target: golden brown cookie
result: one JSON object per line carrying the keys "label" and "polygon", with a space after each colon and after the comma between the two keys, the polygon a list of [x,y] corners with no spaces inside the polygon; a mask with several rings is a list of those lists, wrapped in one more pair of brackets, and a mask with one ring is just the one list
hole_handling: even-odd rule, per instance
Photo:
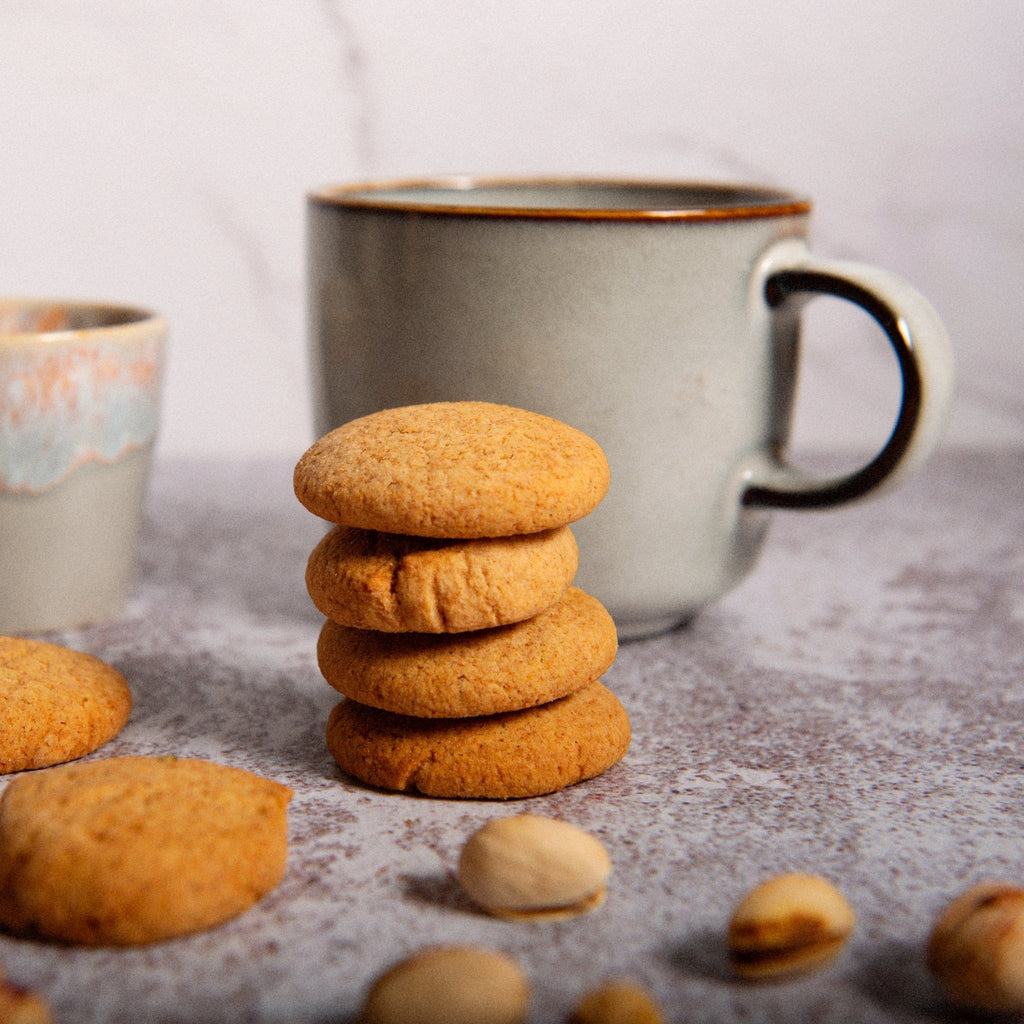
{"label": "golden brown cookie", "polygon": [[243,770],[199,760],[153,757],[122,757],[64,766],[14,778],[0,798],[0,926],[16,935],[85,945],[132,945],[162,940],[212,927],[247,910],[277,885],[284,871],[287,849],[286,809],[292,790]]}
{"label": "golden brown cookie", "polygon": [[129,719],[133,698],[125,678],[110,666],[90,655],[40,641],[0,636],[0,774],[45,767],[82,757],[103,745],[119,733]]}
{"label": "golden brown cookie", "polygon": [[388,409],[351,421],[322,437],[302,455],[294,471],[295,495],[308,510],[328,521],[370,530],[439,538],[479,538],[533,533],[570,523],[589,513],[605,495],[609,481],[608,461],[598,444],[582,432],[547,416],[506,406],[480,402],[447,402]]}
{"label": "golden brown cookie", "polygon": [[575,575],[579,553],[569,527],[518,536],[462,541],[407,536],[336,526],[316,545],[307,563],[306,585],[315,606],[331,620],[350,627],[391,632],[451,633],[475,630],[521,621],[549,607],[563,594]]}
{"label": "golden brown cookie", "polygon": [[555,791],[601,774],[625,756],[631,738],[628,716],[618,699],[602,683],[596,682],[574,694],[542,706],[499,715],[467,719],[426,719],[396,715],[345,699],[331,711],[327,729],[327,747],[342,770],[372,787],[448,798],[509,799],[536,796]]}
{"label": "golden brown cookie", "polygon": [[342,694],[364,704],[405,715],[433,718],[480,716],[535,706],[564,696],[592,683],[610,667],[618,650],[614,620],[597,599],[572,586],[550,609],[522,622],[486,630],[456,634],[387,633],[355,629],[327,621],[322,628],[318,644],[318,663],[326,681]]}

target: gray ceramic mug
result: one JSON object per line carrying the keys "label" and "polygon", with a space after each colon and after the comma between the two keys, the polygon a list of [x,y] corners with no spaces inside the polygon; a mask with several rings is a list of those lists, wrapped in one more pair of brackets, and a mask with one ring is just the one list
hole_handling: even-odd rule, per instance
{"label": "gray ceramic mug", "polygon": [[[438,400],[478,399],[507,403],[556,417],[588,433],[605,448],[611,467],[611,487],[600,507],[573,527],[581,550],[577,584],[603,601],[625,639],[654,634],[679,624],[738,583],[753,566],[772,509],[835,507],[897,482],[922,464],[942,435],[951,403],[955,370],[946,334],[933,308],[910,286],[887,272],[860,264],[819,259],[806,248],[810,203],[795,195],[759,187],[650,182],[449,179],[332,187],[308,197],[308,303],[312,377],[317,434],[377,409]],[[880,322],[898,357],[904,388],[893,435],[874,459],[855,472],[829,479],[810,478],[786,462],[785,451],[796,385],[800,306],[819,292],[852,300]]]}

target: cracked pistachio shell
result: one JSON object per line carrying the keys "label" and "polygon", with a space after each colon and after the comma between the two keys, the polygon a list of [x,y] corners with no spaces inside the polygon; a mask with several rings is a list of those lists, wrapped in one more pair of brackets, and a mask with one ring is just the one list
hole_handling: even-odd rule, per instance
{"label": "cracked pistachio shell", "polygon": [[572,916],[592,910],[603,902],[611,865],[607,851],[598,839],[574,825],[554,819],[527,814],[493,819],[470,836],[462,850],[458,870],[460,882],[471,899],[488,912],[501,916],[536,919]]}
{"label": "cracked pistachio shell", "polygon": [[526,1018],[530,1000],[529,982],[515,961],[502,953],[474,946],[430,947],[397,964],[379,977],[369,991],[359,1020],[360,1024],[521,1024]]}
{"label": "cracked pistachio shell", "polygon": [[994,1012],[1024,1012],[1024,889],[1007,882],[986,882],[973,887],[954,900],[939,917],[932,932],[927,952],[927,965],[951,1003],[965,1009]]}
{"label": "cracked pistachio shell", "polygon": [[839,952],[853,931],[855,914],[844,897],[832,883],[816,875],[792,873],[773,877],[754,888],[737,907],[729,925],[728,940],[730,961],[735,972],[745,978],[768,978],[814,970],[830,962]]}

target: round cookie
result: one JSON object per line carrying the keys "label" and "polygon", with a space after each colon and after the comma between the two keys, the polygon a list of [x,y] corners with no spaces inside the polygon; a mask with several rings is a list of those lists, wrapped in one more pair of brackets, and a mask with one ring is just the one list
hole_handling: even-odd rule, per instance
{"label": "round cookie", "polygon": [[585,434],[557,420],[536,413],[486,402],[442,402],[384,410],[352,421],[323,436],[304,453],[294,469],[294,485],[297,498],[312,513],[331,522],[373,530],[427,537],[467,539],[533,533],[570,523],[589,513],[605,495],[609,482],[609,465],[599,445]]}
{"label": "round cookie", "polygon": [[328,748],[341,770],[371,786],[443,798],[510,799],[543,795],[599,775],[618,762],[628,750],[631,725],[619,700],[599,681],[573,694],[545,705],[499,715],[467,719],[425,719],[396,715],[344,699],[330,714],[326,733]]}
{"label": "round cookie", "polygon": [[15,778],[0,797],[0,926],[19,936],[88,945],[133,945],[167,939],[209,928],[245,911],[277,885],[284,871],[287,848],[286,808],[292,794],[289,788],[245,771],[200,760],[153,757],[123,757],[64,766]]}
{"label": "round cookie", "polygon": [[13,637],[0,637],[0,774],[45,767],[79,758],[97,749],[118,734],[129,719],[133,699],[127,683],[119,672],[95,657],[49,643]]}
{"label": "round cookie", "polygon": [[315,547],[307,563],[306,586],[313,603],[327,618],[349,627],[390,632],[454,633],[486,628],[524,620],[551,606],[568,587],[576,573],[579,552],[569,527],[522,535],[466,541],[423,538],[336,526]]}
{"label": "round cookie", "polygon": [[449,718],[487,715],[535,706],[564,696],[592,683],[610,667],[618,650],[614,620],[597,599],[572,586],[551,608],[529,619],[514,624],[471,633],[451,634],[387,633],[349,628],[328,620],[322,628],[318,644],[318,663],[325,680],[340,693],[361,703],[400,714],[430,718]]}

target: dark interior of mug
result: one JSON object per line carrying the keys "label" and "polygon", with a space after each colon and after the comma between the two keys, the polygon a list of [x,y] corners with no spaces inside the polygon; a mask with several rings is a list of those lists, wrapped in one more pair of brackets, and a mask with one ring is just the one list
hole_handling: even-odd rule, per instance
{"label": "dark interior of mug", "polygon": [[150,314],[142,310],[110,305],[38,300],[0,299],[0,337],[23,334],[44,334],[118,326],[142,321],[149,318]]}
{"label": "dark interior of mug", "polygon": [[804,201],[786,191],[749,185],[588,180],[503,180],[454,178],[446,180],[343,187],[324,191],[317,198],[346,205],[388,208],[521,213],[560,213],[585,215],[700,213],[746,210],[765,213],[790,212],[793,207],[806,207]]}

